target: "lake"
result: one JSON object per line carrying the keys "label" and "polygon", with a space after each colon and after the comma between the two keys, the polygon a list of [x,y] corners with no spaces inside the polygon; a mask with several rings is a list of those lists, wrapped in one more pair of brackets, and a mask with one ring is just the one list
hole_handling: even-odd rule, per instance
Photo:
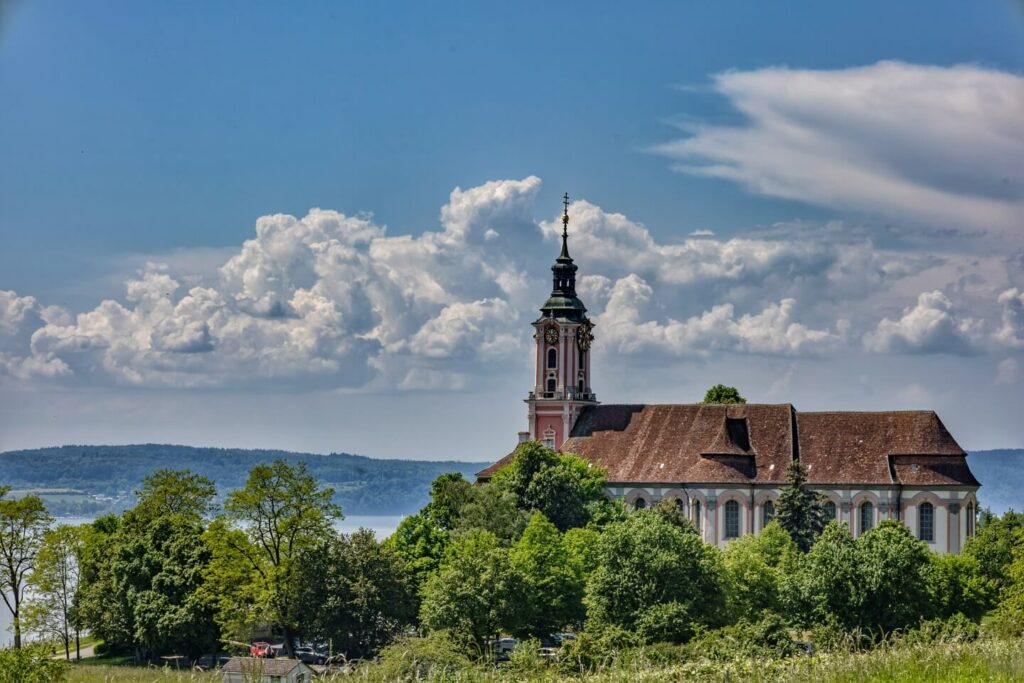
{"label": "lake", "polygon": [[[334,524],[336,530],[342,533],[351,533],[361,528],[366,528],[374,531],[378,540],[386,538],[394,532],[404,516],[382,515],[352,515]],[[0,647],[11,645],[12,637],[10,632],[12,617],[5,604],[0,601]],[[64,524],[77,525],[89,523],[94,519],[90,517],[66,517],[56,519],[56,524]]]}

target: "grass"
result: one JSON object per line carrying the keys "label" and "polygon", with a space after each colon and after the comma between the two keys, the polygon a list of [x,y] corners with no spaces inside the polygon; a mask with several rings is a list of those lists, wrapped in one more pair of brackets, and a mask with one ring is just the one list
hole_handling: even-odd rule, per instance
{"label": "grass", "polygon": [[[664,666],[641,661],[583,676],[560,674],[554,668],[542,667],[528,672],[498,668],[472,668],[452,673],[432,675],[423,680],[439,683],[489,683],[585,681],[589,683],[650,683],[665,681],[750,681],[756,683],[793,683],[809,681],[816,683],[932,683],[936,682],[967,683],[978,681],[998,683],[1024,680],[1024,642],[986,639],[971,643],[886,646],[870,652],[853,654],[827,654],[783,660],[744,659],[727,663],[704,660]],[[175,671],[169,669],[99,666],[77,666],[72,668],[68,681],[72,683],[210,683],[221,679],[215,672]],[[349,676],[339,675],[316,680],[380,682],[390,681],[378,667],[370,665]]]}

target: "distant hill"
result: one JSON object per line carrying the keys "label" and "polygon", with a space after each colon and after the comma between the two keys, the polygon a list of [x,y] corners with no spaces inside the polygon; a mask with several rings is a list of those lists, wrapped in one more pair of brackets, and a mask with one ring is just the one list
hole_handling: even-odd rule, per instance
{"label": "distant hill", "polygon": [[[90,516],[122,510],[135,502],[132,494],[145,476],[160,468],[189,469],[210,478],[217,484],[220,495],[242,486],[251,466],[281,458],[293,463],[304,461],[319,481],[336,489],[335,499],[347,515],[394,515],[414,513],[427,502],[430,482],[442,472],[460,472],[469,480],[484,464],[452,461],[383,460],[341,453],[327,455],[268,450],[201,448],[184,446],[147,444],[120,446],[69,446],[0,453],[0,484],[10,485],[16,492],[30,490],[41,493],[52,513],[62,516]],[[981,483],[980,502],[998,514],[1009,508],[1024,511],[1024,449],[1004,449],[971,452],[968,464]]]}
{"label": "distant hill", "polygon": [[968,459],[969,466],[982,485],[979,495],[979,502],[982,507],[988,507],[995,513],[1000,514],[1011,507],[1019,512],[1024,510],[1024,449],[998,449],[970,452]]}
{"label": "distant hill", "polygon": [[458,471],[470,479],[484,464],[452,461],[382,460],[342,453],[328,455],[269,450],[202,448],[173,445],[144,444],[119,446],[69,446],[4,452],[0,454],[0,484],[11,486],[14,492],[32,490],[42,495],[52,513],[59,516],[90,516],[123,510],[135,502],[132,493],[146,476],[161,468],[188,469],[211,479],[218,485],[219,496],[242,486],[251,467],[281,458],[291,463],[306,462],[310,470],[322,483],[335,489],[335,499],[347,515],[396,515],[414,513],[427,502],[430,483],[439,474]]}

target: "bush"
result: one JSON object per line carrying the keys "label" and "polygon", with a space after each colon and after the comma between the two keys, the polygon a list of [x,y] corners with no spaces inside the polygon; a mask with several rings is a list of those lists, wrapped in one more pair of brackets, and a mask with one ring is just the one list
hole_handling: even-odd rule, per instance
{"label": "bush", "polygon": [[678,602],[671,602],[653,605],[642,611],[639,616],[636,623],[636,634],[646,643],[685,643],[693,636],[694,628],[689,611],[686,606]]}
{"label": "bush", "polygon": [[46,648],[29,646],[21,649],[0,649],[0,683],[56,683],[66,680],[68,665],[64,660],[54,660]]}
{"label": "bush", "polygon": [[559,655],[558,667],[561,672],[569,674],[590,673],[610,666],[616,662],[623,653],[640,645],[637,636],[621,628],[608,626],[599,633],[582,632],[578,634],[577,638],[564,644]]}
{"label": "bush", "polygon": [[694,657],[703,657],[720,661],[727,661],[745,657],[770,658],[786,657],[797,653],[799,649],[790,636],[785,624],[779,616],[769,612],[764,612],[761,619],[755,622],[742,619],[735,624],[718,629],[701,633],[690,643],[689,649]]}
{"label": "bush", "polygon": [[915,644],[954,643],[972,642],[979,637],[979,626],[967,616],[958,613],[946,619],[935,619],[924,621],[916,628],[907,632],[904,637],[905,642]]}
{"label": "bush", "polygon": [[414,637],[401,639],[381,650],[379,657],[379,664],[375,666],[376,671],[384,680],[418,680],[430,677],[443,677],[471,667],[473,662],[462,653],[462,648],[444,631],[436,631],[425,637]]}

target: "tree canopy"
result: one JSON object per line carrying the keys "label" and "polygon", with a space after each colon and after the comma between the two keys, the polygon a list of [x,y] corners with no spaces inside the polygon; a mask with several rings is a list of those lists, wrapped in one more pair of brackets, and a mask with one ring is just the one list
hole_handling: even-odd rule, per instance
{"label": "tree canopy", "polygon": [[702,403],[707,404],[744,404],[747,402],[745,398],[741,396],[738,390],[734,387],[718,384],[707,390]]}

